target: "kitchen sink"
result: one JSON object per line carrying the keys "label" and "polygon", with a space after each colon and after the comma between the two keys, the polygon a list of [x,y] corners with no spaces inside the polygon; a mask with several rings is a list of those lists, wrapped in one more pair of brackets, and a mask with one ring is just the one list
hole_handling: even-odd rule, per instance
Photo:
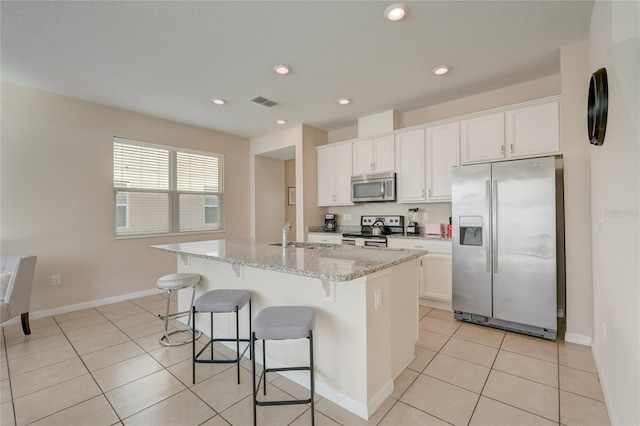
{"label": "kitchen sink", "polygon": [[[312,243],[296,242],[292,241],[287,243],[287,248],[293,248],[316,249],[331,249],[335,248],[336,244],[322,243]],[[275,246],[282,246],[281,242],[277,243],[272,243],[268,245]]]}

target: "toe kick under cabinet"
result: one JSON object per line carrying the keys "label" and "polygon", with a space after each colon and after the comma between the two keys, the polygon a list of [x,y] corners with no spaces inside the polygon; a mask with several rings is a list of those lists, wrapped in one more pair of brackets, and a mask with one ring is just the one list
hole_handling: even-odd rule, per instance
{"label": "toe kick under cabinet", "polygon": [[451,240],[435,240],[412,238],[388,238],[388,247],[393,248],[420,249],[430,252],[419,260],[421,269],[419,286],[420,304],[450,311],[452,310],[452,244]]}

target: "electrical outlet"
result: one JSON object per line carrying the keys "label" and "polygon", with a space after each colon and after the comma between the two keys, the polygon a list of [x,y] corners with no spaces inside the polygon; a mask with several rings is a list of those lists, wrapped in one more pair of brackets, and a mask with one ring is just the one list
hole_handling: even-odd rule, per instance
{"label": "electrical outlet", "polygon": [[423,219],[424,221],[428,221],[429,219],[429,212],[423,212]]}
{"label": "electrical outlet", "polygon": [[349,214],[345,213],[342,215],[342,219],[344,220],[348,220],[348,215]]}
{"label": "electrical outlet", "polygon": [[61,275],[57,274],[58,275],[52,275],[51,280],[51,285],[54,286],[58,286],[62,284],[62,279]]}

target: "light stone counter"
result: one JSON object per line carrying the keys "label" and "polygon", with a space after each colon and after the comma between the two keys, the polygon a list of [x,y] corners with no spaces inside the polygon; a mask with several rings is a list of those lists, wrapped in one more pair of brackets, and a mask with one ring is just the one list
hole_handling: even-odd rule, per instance
{"label": "light stone counter", "polygon": [[383,249],[371,247],[360,247],[345,245],[321,244],[305,243],[304,248],[288,247],[284,250],[279,246],[275,246],[265,242],[257,242],[253,240],[223,240],[216,240],[159,245],[151,246],[153,248],[178,254],[262,269],[334,281],[350,281],[419,257],[426,253],[421,250],[399,249]]}
{"label": "light stone counter", "polygon": [[[214,289],[246,289],[252,292],[252,315],[269,306],[300,305],[312,307],[315,312],[314,353],[316,393],[367,420],[393,393],[395,380],[415,358],[415,345],[418,339],[418,289],[420,257],[427,252],[420,250],[365,248],[352,246],[317,244],[305,245],[312,248],[285,248],[248,240],[216,240],[210,241],[161,245],[152,248],[177,254],[177,271],[198,273],[202,277],[196,288],[196,297]],[[269,341],[266,364],[275,367],[304,365],[308,363],[308,343],[302,339]],[[235,315],[220,314],[215,316],[212,331],[208,315],[197,315],[195,326],[205,334],[219,338],[235,337]],[[178,311],[190,310],[191,288],[178,291]],[[281,373],[289,379],[305,387],[309,386],[308,373],[293,371]],[[241,337],[248,337],[248,305],[239,314]],[[262,362],[262,345],[256,345],[256,361]],[[242,381],[250,380],[250,373]]]}

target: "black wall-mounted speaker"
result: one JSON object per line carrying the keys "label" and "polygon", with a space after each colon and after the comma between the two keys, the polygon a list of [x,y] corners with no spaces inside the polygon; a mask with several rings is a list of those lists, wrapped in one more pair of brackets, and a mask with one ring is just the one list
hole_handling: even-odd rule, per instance
{"label": "black wall-mounted speaker", "polygon": [[603,145],[606,131],[608,110],[608,82],[606,68],[601,68],[593,73],[591,77],[589,87],[587,116],[588,122],[588,136],[591,144],[599,146]]}

